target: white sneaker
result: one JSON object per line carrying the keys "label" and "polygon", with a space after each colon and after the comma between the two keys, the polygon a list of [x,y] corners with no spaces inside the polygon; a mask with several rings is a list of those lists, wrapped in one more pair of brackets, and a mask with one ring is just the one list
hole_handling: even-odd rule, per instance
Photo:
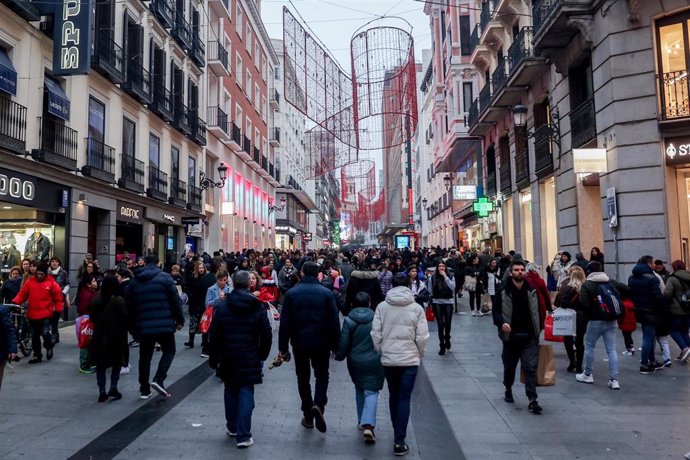
{"label": "white sneaker", "polygon": [[227,436],[233,438],[237,436],[237,433],[234,433],[232,432],[226,427],[225,431]]}
{"label": "white sneaker", "polygon": [[201,358],[205,359],[209,358],[209,355],[207,353],[203,353],[203,351],[200,355]]}
{"label": "white sneaker", "polygon": [[472,310],[472,316],[477,316],[476,311],[474,310]]}
{"label": "white sneaker", "polygon": [[634,356],[635,350],[633,349],[629,350],[626,350],[622,352],[623,355],[628,356]]}
{"label": "white sneaker", "polygon": [[131,365],[129,365],[125,367],[122,367],[120,371],[120,375],[125,375],[130,373],[131,369]]}
{"label": "white sneaker", "polygon": [[618,380],[614,379],[610,379],[608,383],[608,387],[614,390],[619,390],[620,388],[620,386]]}
{"label": "white sneaker", "polygon": [[587,374],[583,372],[584,373],[578,374],[576,376],[576,380],[579,382],[591,384],[595,383],[592,374],[587,375]]}
{"label": "white sneaker", "polygon": [[687,361],[690,356],[690,347],[689,347],[684,350],[681,356],[681,361]]}
{"label": "white sneaker", "polygon": [[250,437],[247,441],[241,442],[237,444],[237,448],[242,449],[251,447],[254,443],[254,441],[252,437]]}

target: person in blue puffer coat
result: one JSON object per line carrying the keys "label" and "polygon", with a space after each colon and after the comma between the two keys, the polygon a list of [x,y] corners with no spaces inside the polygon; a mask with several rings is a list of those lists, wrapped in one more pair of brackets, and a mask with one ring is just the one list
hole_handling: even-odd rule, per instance
{"label": "person in blue puffer coat", "polygon": [[[174,334],[176,330],[181,330],[184,324],[184,319],[181,300],[173,279],[169,273],[164,272],[157,266],[159,262],[157,255],[146,256],[146,266],[137,271],[135,277],[131,280],[126,293],[126,303],[129,309],[130,327],[133,337],[139,341],[140,345],[139,373],[140,393],[141,399],[148,399],[151,395],[151,387],[162,396],[170,396],[164,386],[164,382],[175,355],[175,343]],[[157,371],[152,382],[149,382],[150,366],[154,349],[156,342],[160,345],[162,352]]]}

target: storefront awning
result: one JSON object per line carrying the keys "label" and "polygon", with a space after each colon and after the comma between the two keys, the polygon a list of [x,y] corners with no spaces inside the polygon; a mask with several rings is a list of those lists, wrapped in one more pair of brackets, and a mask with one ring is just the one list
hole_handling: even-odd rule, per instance
{"label": "storefront awning", "polygon": [[403,224],[390,224],[385,226],[382,232],[376,236],[385,238],[393,236],[399,232],[407,229],[407,225]]}
{"label": "storefront awning", "polygon": [[2,48],[0,48],[0,91],[4,92],[11,95],[17,95],[17,73],[6,51]]}
{"label": "storefront awning", "polygon": [[450,153],[446,156],[435,170],[438,172],[455,172],[461,170],[463,165],[473,158],[479,158],[481,153],[481,140],[478,138],[458,138],[452,145]]}
{"label": "storefront awning", "polygon": [[68,122],[70,115],[70,101],[63,89],[57,81],[49,77],[45,77],[45,89],[47,93],[47,112]]}

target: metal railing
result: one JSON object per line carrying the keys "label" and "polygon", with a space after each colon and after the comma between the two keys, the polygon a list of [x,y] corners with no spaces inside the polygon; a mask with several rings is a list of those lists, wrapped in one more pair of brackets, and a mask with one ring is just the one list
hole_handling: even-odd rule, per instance
{"label": "metal railing", "polygon": [[207,129],[206,124],[198,115],[196,109],[193,113],[191,122],[192,134],[193,139],[201,146],[206,146],[206,135]]}
{"label": "metal railing", "polygon": [[137,184],[144,185],[144,161],[138,160],[133,156],[125,154],[121,154],[121,179],[132,182]]}
{"label": "metal railing", "polygon": [[273,132],[271,140],[274,140],[280,143],[280,128],[276,127],[273,130]]}
{"label": "metal railing", "polygon": [[174,104],[174,113],[175,123],[178,128],[182,131],[186,133],[191,132],[191,128],[190,121],[189,111],[188,107],[184,104],[176,102]]}
{"label": "metal railing", "polygon": [[472,102],[468,111],[468,115],[467,120],[468,126],[474,126],[479,118],[479,101],[476,97],[473,102]]}
{"label": "metal railing", "polygon": [[498,61],[497,66],[491,76],[491,80],[493,88],[493,95],[497,94],[501,90],[507,79],[509,71],[509,60],[504,57],[500,57]]}
{"label": "metal railing", "polygon": [[263,155],[261,157],[261,166],[264,171],[268,172],[268,160],[267,156]]}
{"label": "metal railing", "polygon": [[517,184],[520,185],[524,184],[525,182],[529,182],[530,171],[529,170],[529,159],[528,150],[526,149],[515,155],[515,173],[516,177],[515,179]]}
{"label": "metal railing", "polygon": [[590,98],[581,104],[576,108],[570,112],[571,132],[571,140],[572,148],[576,148],[580,147],[596,137],[596,124],[594,103],[594,99]]}
{"label": "metal railing", "polygon": [[486,30],[488,24],[491,19],[491,10],[489,1],[485,0],[482,4],[481,8],[480,19],[480,27],[482,32]]}
{"label": "metal railing", "polygon": [[553,165],[553,158],[552,154],[551,141],[549,137],[551,133],[551,128],[547,125],[543,125],[537,128],[536,128],[533,136],[534,140],[535,160],[535,172],[540,173],[544,171],[552,169]]}
{"label": "metal railing", "polygon": [[252,153],[252,148],[250,139],[246,136],[244,136],[244,140],[243,149],[248,155],[251,155]]}
{"label": "metal railing", "polygon": [[19,152],[23,152],[26,147],[26,124],[27,108],[17,103],[6,97],[0,97],[0,145],[4,146]]}
{"label": "metal railing", "polygon": [[154,82],[153,89],[154,87],[152,102],[150,106],[153,111],[164,114],[169,118],[173,118],[173,106],[172,93],[165,87],[165,83],[162,81]]}
{"label": "metal railing", "polygon": [[110,174],[114,174],[115,156],[115,149],[94,138],[89,137],[86,138],[87,146],[87,153],[86,166],[102,171],[106,172]]}
{"label": "metal railing", "polygon": [[208,44],[208,57],[209,61],[213,60],[221,63],[226,70],[229,70],[228,61],[228,53],[225,47],[218,41],[210,41]]}
{"label": "metal railing", "polygon": [[191,36],[190,25],[188,21],[184,18],[184,12],[177,10],[175,13],[175,19],[174,24],[172,28],[172,35],[176,40],[184,49],[189,50],[191,47]]}
{"label": "metal railing", "polygon": [[538,34],[546,23],[552,14],[560,5],[560,0],[541,0],[533,3],[533,21],[534,33]]}
{"label": "metal railing", "polygon": [[484,87],[480,90],[479,97],[479,113],[483,113],[489,106],[491,101],[492,94],[491,83],[487,81]]}
{"label": "metal railing", "polygon": [[201,189],[193,185],[188,185],[188,198],[187,202],[190,207],[195,207],[198,209],[200,209],[202,205],[202,193]]}
{"label": "metal railing", "polygon": [[167,174],[154,166],[148,165],[148,175],[149,189],[150,189],[161,194],[166,194],[167,192],[168,177]]}
{"label": "metal railing", "polygon": [[170,181],[170,188],[171,198],[181,201],[186,201],[187,189],[187,183],[179,179],[171,178]]}
{"label": "metal railing", "polygon": [[510,161],[506,161],[505,164],[502,164],[499,169],[500,189],[501,193],[505,193],[511,190],[512,186],[511,169]]}
{"label": "metal railing", "polygon": [[666,120],[686,117],[690,117],[690,97],[688,81],[688,70],[681,70],[683,71],[669,72],[656,75],[659,80],[659,92],[661,100],[661,111],[659,115],[659,119]]}
{"label": "metal railing", "polygon": [[534,57],[533,46],[533,27],[523,27],[515,37],[513,42],[509,48],[508,53],[512,69],[516,69],[524,59]]}
{"label": "metal railing", "polygon": [[232,141],[234,141],[238,146],[242,146],[242,135],[241,130],[237,125],[233,123],[232,126]]}
{"label": "metal railing", "polygon": [[78,131],[68,127],[53,118],[45,117],[39,117],[39,121],[40,131],[39,135],[40,139],[40,150],[71,160],[76,165],[78,150]]}
{"label": "metal railing", "polygon": [[123,49],[116,43],[111,35],[109,30],[105,29],[99,29],[96,35],[96,41],[94,50],[97,64],[99,68],[110,73],[114,71],[119,74],[123,74],[124,68]]}
{"label": "metal railing", "polygon": [[191,30],[191,36],[192,44],[191,55],[192,59],[201,67],[203,67],[205,63],[205,45],[200,36],[199,32],[195,30]]}
{"label": "metal railing", "polygon": [[127,84],[125,86],[141,93],[141,96],[151,96],[151,84],[150,73],[144,68],[142,64],[135,60],[129,59],[128,58],[126,68],[126,80]]}
{"label": "metal railing", "polygon": [[480,28],[479,24],[476,24],[470,36],[470,51],[472,54],[477,47],[479,43],[480,39]]}
{"label": "metal railing", "polygon": [[216,106],[208,107],[208,128],[218,127],[227,134],[229,133],[229,125],[228,116],[221,108]]}
{"label": "metal railing", "polygon": [[258,147],[254,147],[253,154],[253,159],[256,163],[260,165],[261,157],[260,151]]}
{"label": "metal railing", "polygon": [[496,172],[494,171],[495,172],[488,173],[486,181],[486,188],[485,192],[486,196],[492,196],[496,195]]}
{"label": "metal railing", "polygon": [[157,19],[160,21],[165,28],[171,28],[174,24],[174,9],[171,0],[151,0],[149,4],[149,8]]}

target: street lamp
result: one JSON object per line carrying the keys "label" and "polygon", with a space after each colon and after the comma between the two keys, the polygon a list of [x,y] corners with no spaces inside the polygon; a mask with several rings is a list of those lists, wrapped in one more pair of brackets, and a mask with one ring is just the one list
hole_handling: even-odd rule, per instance
{"label": "street lamp", "polygon": [[276,211],[283,211],[286,204],[286,199],[283,195],[280,199],[280,207],[273,205],[269,205],[268,210],[269,214],[272,213]]}
{"label": "street lamp", "polygon": [[555,143],[558,147],[560,155],[561,149],[560,119],[558,112],[555,108],[551,114],[552,123],[538,127],[536,131],[530,132],[526,129],[527,116],[528,108],[520,103],[511,108],[514,124],[516,128],[525,128],[525,132],[528,138],[532,138],[537,136],[540,138],[546,138]]}
{"label": "street lamp", "polygon": [[228,167],[222,162],[221,162],[217,169],[219,174],[220,182],[214,182],[211,178],[207,178],[203,170],[200,170],[200,189],[203,191],[210,187],[214,188],[220,188],[225,185]]}
{"label": "street lamp", "polygon": [[443,181],[446,191],[448,191],[450,190],[452,179],[451,174],[444,176]]}
{"label": "street lamp", "polygon": [[427,209],[427,206],[428,202],[427,198],[423,198],[421,202],[424,209]]}

